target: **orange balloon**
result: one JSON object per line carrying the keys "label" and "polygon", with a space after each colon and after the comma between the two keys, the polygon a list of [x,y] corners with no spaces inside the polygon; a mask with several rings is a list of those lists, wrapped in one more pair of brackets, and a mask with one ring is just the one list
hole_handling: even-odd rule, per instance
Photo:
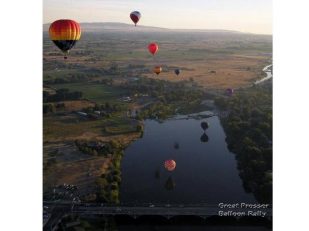
{"label": "orange balloon", "polygon": [[156,66],[153,70],[153,72],[157,74],[158,75],[162,72],[162,68],[160,66]]}

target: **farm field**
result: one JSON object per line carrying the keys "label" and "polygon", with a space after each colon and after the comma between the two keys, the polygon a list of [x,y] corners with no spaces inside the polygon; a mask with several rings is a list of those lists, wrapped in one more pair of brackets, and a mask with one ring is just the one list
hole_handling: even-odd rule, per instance
{"label": "farm field", "polygon": [[[209,31],[199,32],[190,32],[164,30],[159,33],[152,32],[130,31],[123,32],[115,30],[108,30],[103,32],[87,29],[82,40],[77,45],[66,62],[62,62],[60,52],[48,41],[47,34],[44,34],[44,80],[59,78],[77,78],[89,81],[112,78],[113,80],[126,79],[130,77],[144,77],[174,81],[180,81],[192,79],[207,89],[218,88],[223,89],[227,87],[244,87],[249,85],[255,80],[261,78],[263,67],[271,62],[272,47],[271,43],[272,37],[268,35],[257,35],[232,32],[213,32]],[[149,54],[147,48],[149,42],[159,42],[159,50],[155,57]],[[158,65],[162,65],[163,71],[158,77],[151,70]],[[182,73],[178,78],[173,72],[176,67],[182,69]]]}
{"label": "farm field", "polygon": [[79,91],[83,93],[84,98],[96,103],[111,102],[119,102],[120,98],[123,96],[125,96],[127,92],[123,89],[118,89],[114,87],[110,87],[102,84],[90,83],[74,83],[70,84],[57,84],[51,85],[53,88],[58,89],[68,88],[71,91]]}

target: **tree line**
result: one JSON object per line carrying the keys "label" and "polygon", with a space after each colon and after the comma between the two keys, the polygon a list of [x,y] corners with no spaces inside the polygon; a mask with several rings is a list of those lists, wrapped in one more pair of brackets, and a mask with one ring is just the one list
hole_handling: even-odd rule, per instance
{"label": "tree line", "polygon": [[83,94],[81,91],[76,91],[70,92],[69,89],[64,88],[62,89],[57,90],[55,94],[50,94],[49,92],[45,91],[43,91],[43,103],[56,102],[61,101],[74,100],[78,100],[82,98]]}
{"label": "tree line", "polygon": [[225,111],[228,116],[220,119],[227,136],[226,140],[228,145],[229,150],[235,153],[238,164],[239,174],[243,181],[246,192],[253,192],[258,201],[265,203],[272,203],[272,85],[267,85],[262,87],[256,86],[245,90],[241,90],[231,97],[220,97],[215,100],[216,105],[223,111]]}

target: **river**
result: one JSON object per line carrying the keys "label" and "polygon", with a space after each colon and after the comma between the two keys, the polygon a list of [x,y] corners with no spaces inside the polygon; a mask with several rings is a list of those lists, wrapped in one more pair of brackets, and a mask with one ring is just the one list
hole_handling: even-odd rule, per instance
{"label": "river", "polygon": [[[207,119],[200,120],[192,118],[184,119],[175,118],[160,122],[153,120],[145,120],[144,136],[133,143],[125,150],[125,154],[122,160],[122,180],[120,190],[120,202],[140,204],[144,203],[159,204],[177,204],[181,205],[206,203],[204,204],[216,204],[222,202],[256,202],[253,195],[245,192],[240,178],[238,174],[237,163],[235,159],[235,155],[228,150],[225,140],[225,134],[218,117],[215,116]],[[176,167],[174,171],[170,172],[164,168],[164,161],[168,159],[173,159],[176,163]],[[201,121],[207,121],[210,125],[205,134],[201,127]]]}
{"label": "river", "polygon": [[272,78],[273,74],[272,73],[272,64],[271,64],[269,65],[268,65],[263,68],[263,72],[267,73],[266,74],[266,75],[265,77],[261,79],[256,81],[254,84],[258,84],[262,83],[267,80],[271,78]]}

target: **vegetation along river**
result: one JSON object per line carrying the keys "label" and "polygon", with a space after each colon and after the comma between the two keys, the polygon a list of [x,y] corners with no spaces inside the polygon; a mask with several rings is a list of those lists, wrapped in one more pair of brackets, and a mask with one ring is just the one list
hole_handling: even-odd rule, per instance
{"label": "vegetation along river", "polygon": [[[245,192],[240,178],[238,174],[237,164],[235,159],[235,155],[228,150],[225,140],[225,134],[218,117],[216,116],[201,120],[192,118],[183,119],[175,118],[160,122],[153,120],[146,120],[143,137],[133,143],[125,150],[125,154],[122,160],[122,179],[120,191],[120,203],[151,204],[174,204],[183,205],[204,203],[205,204],[216,204],[222,202],[244,202],[251,203],[256,202],[253,195]],[[169,159],[173,159],[176,163],[176,168],[170,172],[165,169],[164,162]],[[205,133],[201,127],[201,121],[208,121],[209,127]]]}

